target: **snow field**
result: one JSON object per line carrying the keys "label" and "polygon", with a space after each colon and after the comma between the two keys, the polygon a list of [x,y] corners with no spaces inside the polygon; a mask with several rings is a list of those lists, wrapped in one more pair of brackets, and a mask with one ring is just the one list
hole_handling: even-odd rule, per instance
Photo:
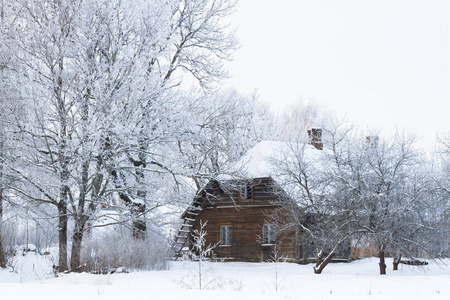
{"label": "snow field", "polygon": [[51,260],[43,256],[29,254],[25,257],[18,257],[16,265],[17,274],[6,270],[0,271],[0,289],[4,298],[28,299],[31,295],[33,299],[62,299],[66,300],[109,299],[213,299],[217,300],[228,299],[365,299],[450,299],[450,267],[443,262],[433,262],[423,267],[400,265],[398,271],[392,272],[392,261],[388,259],[388,273],[385,277],[378,275],[378,261],[374,258],[348,263],[331,264],[324,270],[324,274],[318,275],[313,274],[312,265],[301,265],[286,263],[240,263],[236,262],[218,263],[202,262],[202,274],[205,286],[209,281],[215,282],[202,290],[197,289],[198,277],[197,278],[198,262],[173,262],[169,271],[136,271],[126,274],[97,275],[82,273],[65,274],[54,279],[51,270]]}

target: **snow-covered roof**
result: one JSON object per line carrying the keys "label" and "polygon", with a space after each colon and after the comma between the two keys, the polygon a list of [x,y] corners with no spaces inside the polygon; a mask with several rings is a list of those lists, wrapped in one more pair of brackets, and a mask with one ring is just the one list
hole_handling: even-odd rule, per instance
{"label": "snow-covered roof", "polygon": [[278,159],[285,144],[281,142],[269,141],[262,141],[249,150],[247,152],[243,157],[239,160],[237,165],[244,171],[248,177],[268,177],[274,174],[274,169],[270,161],[273,159]]}

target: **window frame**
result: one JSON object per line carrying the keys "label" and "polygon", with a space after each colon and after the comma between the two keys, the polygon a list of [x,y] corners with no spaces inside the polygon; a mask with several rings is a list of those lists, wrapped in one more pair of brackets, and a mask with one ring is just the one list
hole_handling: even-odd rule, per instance
{"label": "window frame", "polygon": [[275,244],[276,236],[276,228],[275,224],[264,223],[263,226],[262,245],[273,245]]}
{"label": "window frame", "polygon": [[[223,224],[219,224],[218,238],[219,242],[219,247],[229,247],[232,245],[233,231],[233,227],[231,223],[221,223]],[[228,228],[226,229],[225,230],[225,242],[229,242],[228,243],[222,244],[222,228]]]}
{"label": "window frame", "polygon": [[[239,182],[238,195],[238,200],[241,201],[252,201],[253,199],[253,195],[254,189],[253,182],[248,180],[240,183]],[[245,197],[242,196],[245,189]]]}

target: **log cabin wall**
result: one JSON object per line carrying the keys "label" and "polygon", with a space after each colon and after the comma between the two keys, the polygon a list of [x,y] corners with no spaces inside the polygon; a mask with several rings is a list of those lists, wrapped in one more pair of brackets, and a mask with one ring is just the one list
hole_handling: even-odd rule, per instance
{"label": "log cabin wall", "polygon": [[[219,191],[218,185],[207,193],[214,196],[214,200],[207,203],[199,214],[193,226],[194,230],[199,228],[200,222],[207,223],[203,229],[207,232],[206,241],[206,245],[211,245],[218,244],[214,251],[217,258],[238,261],[266,261],[270,259],[273,254],[273,250],[278,247],[278,257],[285,257],[294,260],[298,259],[300,255],[299,251],[299,237],[294,231],[284,235],[283,239],[279,234],[273,244],[263,244],[263,228],[264,224],[271,224],[270,217],[279,207],[277,200],[278,194],[274,189],[275,183],[271,177],[253,179],[249,182],[252,184],[252,194],[250,199],[241,199],[239,192],[242,182],[231,185],[227,188],[228,192]],[[231,226],[231,240],[229,245],[220,245],[220,226]]]}

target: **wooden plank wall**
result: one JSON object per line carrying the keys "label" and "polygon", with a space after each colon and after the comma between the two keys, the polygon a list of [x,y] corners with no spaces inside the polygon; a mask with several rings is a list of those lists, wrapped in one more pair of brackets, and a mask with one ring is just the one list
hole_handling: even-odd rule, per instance
{"label": "wooden plank wall", "polygon": [[[263,225],[270,222],[268,217],[279,207],[274,202],[277,198],[275,194],[271,192],[271,178],[255,179],[252,200],[238,201],[238,192],[234,190],[231,198],[227,193],[216,194],[217,198],[214,205],[210,205],[201,211],[194,225],[194,229],[199,229],[200,222],[207,223],[204,229],[207,231],[206,242],[207,245],[213,245],[220,242],[220,225],[232,225],[232,240],[230,246],[224,246],[218,245],[214,251],[218,258],[223,258],[240,261],[267,261],[273,253],[274,246],[262,246]],[[279,246],[278,257],[282,256],[297,259],[299,256],[298,242],[298,237],[294,231],[290,234],[287,234]]]}

